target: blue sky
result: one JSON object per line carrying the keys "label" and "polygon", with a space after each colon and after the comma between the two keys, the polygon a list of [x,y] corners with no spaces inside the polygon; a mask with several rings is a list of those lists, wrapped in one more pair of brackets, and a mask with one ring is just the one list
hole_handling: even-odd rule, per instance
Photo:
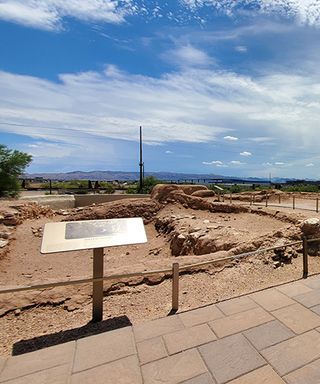
{"label": "blue sky", "polygon": [[320,178],[319,126],[320,104],[320,2],[313,0],[172,0],[168,1],[126,0],[0,0],[0,142],[33,155],[29,172],[66,172],[74,170],[116,170],[133,171],[138,169],[139,124],[143,126],[145,171],[197,172],[239,176],[281,177]]}

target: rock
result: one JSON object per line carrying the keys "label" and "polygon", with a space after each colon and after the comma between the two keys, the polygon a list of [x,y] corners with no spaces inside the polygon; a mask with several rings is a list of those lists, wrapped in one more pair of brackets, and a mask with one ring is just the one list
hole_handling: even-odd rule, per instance
{"label": "rock", "polygon": [[203,221],[204,224],[209,224],[210,222],[210,220],[206,220],[208,219],[204,220]]}
{"label": "rock", "polygon": [[213,197],[215,196],[215,192],[211,190],[198,190],[200,191],[196,191],[192,193],[192,196],[203,197]]}
{"label": "rock", "polygon": [[9,241],[8,240],[4,240],[0,239],[0,248],[2,248],[6,246],[7,244],[8,246]]}
{"label": "rock", "polygon": [[19,316],[21,312],[21,310],[20,309],[16,309],[14,312],[15,317],[16,316]]}
{"label": "rock", "polygon": [[273,263],[273,266],[275,269],[281,266],[281,262],[279,261],[277,261]]}
{"label": "rock", "polygon": [[8,239],[12,233],[7,231],[3,231],[1,232],[0,233],[0,238],[4,239]]}
{"label": "rock", "polygon": [[320,220],[317,218],[311,218],[304,220],[301,225],[301,229],[303,233],[304,236],[309,236],[320,235]]}

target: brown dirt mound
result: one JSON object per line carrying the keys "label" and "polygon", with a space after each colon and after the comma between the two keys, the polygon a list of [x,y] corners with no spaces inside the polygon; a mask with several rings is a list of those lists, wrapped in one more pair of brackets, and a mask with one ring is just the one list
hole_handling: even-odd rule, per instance
{"label": "brown dirt mound", "polygon": [[209,189],[205,186],[201,185],[181,185],[157,184],[152,190],[151,194],[151,198],[160,202],[163,202],[167,200],[168,196],[175,192],[181,192],[187,195],[192,195],[194,192],[204,190],[202,191],[206,191]]}
{"label": "brown dirt mound", "polygon": [[162,205],[156,201],[149,199],[140,199],[131,199],[106,203],[101,204],[80,209],[82,211],[76,210],[69,216],[64,220],[67,221],[88,220],[101,219],[122,218],[139,217],[143,217],[145,224],[152,220],[159,210],[161,209]]}
{"label": "brown dirt mound", "polygon": [[192,196],[203,197],[213,197],[215,196],[215,192],[211,190],[199,190],[201,191],[196,191],[192,193]]}

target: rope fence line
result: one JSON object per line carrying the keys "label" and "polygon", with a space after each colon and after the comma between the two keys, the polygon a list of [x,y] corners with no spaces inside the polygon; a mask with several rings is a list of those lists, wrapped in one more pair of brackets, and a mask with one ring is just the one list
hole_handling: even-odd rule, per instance
{"label": "rope fence line", "polygon": [[158,270],[154,270],[121,274],[116,274],[108,276],[104,276],[99,278],[90,278],[64,281],[54,282],[30,286],[25,286],[11,287],[3,289],[0,289],[0,294],[6,294],[15,293],[32,290],[39,290],[48,288],[52,288],[64,286],[78,285],[83,284],[125,279],[132,277],[138,277],[151,276],[157,274],[172,274],[172,310],[177,311],[179,307],[179,282],[180,272],[187,271],[191,269],[219,263],[224,261],[241,259],[246,257],[253,256],[279,249],[302,244],[303,250],[303,278],[308,277],[308,243],[320,242],[320,238],[314,239],[307,239],[305,237],[301,240],[278,246],[264,248],[240,254],[212,260],[180,266],[178,262],[174,262],[171,268],[167,268]]}

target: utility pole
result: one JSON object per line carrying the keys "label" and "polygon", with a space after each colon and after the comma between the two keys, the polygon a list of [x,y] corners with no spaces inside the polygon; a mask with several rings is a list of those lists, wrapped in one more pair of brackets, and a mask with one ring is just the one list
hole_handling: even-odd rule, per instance
{"label": "utility pole", "polygon": [[140,158],[139,162],[140,172],[139,191],[140,193],[142,192],[144,176],[144,164],[143,160],[142,145],[142,126],[140,126]]}

